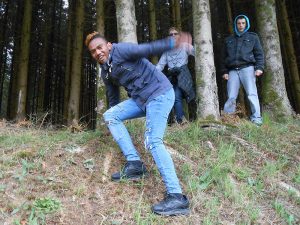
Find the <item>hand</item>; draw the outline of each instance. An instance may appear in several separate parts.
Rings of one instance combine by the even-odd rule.
[[[263,73],[264,72],[260,70],[256,70],[255,73],[256,76],[261,76]]]
[[[179,37],[178,37],[174,40],[176,41],[175,43],[175,47],[178,48],[183,44],[186,43],[184,44],[189,44],[186,46],[191,46],[192,42],[192,37],[190,33],[186,32],[180,32]]]
[[[229,74],[225,74],[221,77],[223,77],[223,79],[228,80],[229,78]]]

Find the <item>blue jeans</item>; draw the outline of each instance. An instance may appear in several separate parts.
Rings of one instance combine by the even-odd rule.
[[[168,193],[182,193],[182,192],[172,159],[169,153],[166,149],[163,143],[163,138],[167,124],[167,120],[174,103],[174,92],[172,88],[169,91],[155,98],[146,105],[146,113],[140,109],[133,99],[128,99],[111,108],[104,113],[104,119],[114,139],[118,144],[124,155],[127,161],[140,160],[140,157],[133,144],[129,134],[123,122],[125,120],[146,116],[145,146],[151,153],[165,184]]]
[[[256,78],[253,65],[239,70],[233,70],[229,71],[229,78],[227,84],[227,89],[228,99],[225,104],[224,107],[224,112],[227,113],[234,113],[236,109],[236,100],[239,92],[240,84],[241,82],[246,92],[249,102],[250,102],[251,112],[252,113],[250,117],[251,121],[262,122],[262,120],[260,110],[260,106],[257,91],[256,82]]]
[[[173,85],[173,86],[175,93],[175,102],[174,104],[175,114],[177,122],[180,122],[182,119],[184,115],[183,106],[183,94],[182,90],[177,86],[179,85]]]

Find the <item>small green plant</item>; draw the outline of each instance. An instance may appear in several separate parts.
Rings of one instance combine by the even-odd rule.
[[[218,198],[216,197],[212,197],[214,198],[210,199],[206,202],[204,207],[208,210],[208,214],[204,217],[203,222],[203,224],[208,225],[217,224],[218,218],[218,207],[220,206],[220,202]]]
[[[263,116],[263,124],[265,125],[269,125],[273,122],[271,122],[270,114],[268,112],[264,112],[261,114],[263,114],[262,118]]]
[[[252,203],[246,206],[246,211],[248,214],[250,218],[251,224],[255,224],[254,222],[258,219],[260,212],[259,208],[255,207],[256,206]]]
[[[85,196],[86,192],[86,188],[84,184],[80,184],[78,188],[76,189],[74,194],[79,197],[81,197]]]
[[[275,177],[278,172],[279,172],[276,163],[270,162],[266,162],[265,166],[263,167],[261,172],[260,174],[260,178],[263,179],[267,177],[269,179]]]
[[[31,169],[35,168],[36,165],[33,163],[31,163],[24,159],[23,158],[21,162],[22,166],[21,173],[17,174],[16,173],[13,177],[16,179],[21,182],[22,181],[23,181],[26,176]]]
[[[22,150],[16,153],[15,158],[20,159],[30,159],[35,157],[35,150],[33,149],[28,149],[26,150]]]
[[[4,192],[6,188],[6,185],[0,184],[0,192]]]
[[[83,161],[83,165],[86,169],[91,170],[93,170],[95,166],[95,163],[93,158],[89,159]]]
[[[293,178],[293,181],[298,184],[300,184],[300,165],[299,165],[295,174]]]
[[[273,204],[273,206],[275,210],[280,217],[282,218],[290,225],[294,224],[295,220],[294,216],[291,214],[289,214],[282,204],[283,203],[281,203],[277,201],[276,200]]]
[[[43,198],[40,198],[35,200],[33,204],[33,208],[39,213],[46,214],[52,213],[60,209],[61,208],[61,204],[60,201],[47,197]]]

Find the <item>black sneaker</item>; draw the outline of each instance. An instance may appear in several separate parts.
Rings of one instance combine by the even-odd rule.
[[[174,193],[170,194],[167,194],[164,199],[160,202],[152,206],[152,211],[157,214],[167,216],[187,215],[190,213],[189,206],[189,201],[186,196],[178,193]]]
[[[132,180],[137,180],[147,175],[148,172],[147,171],[144,165],[141,161],[137,160],[138,161],[128,161],[120,172],[113,173],[111,177],[113,181],[120,181],[121,179]]]

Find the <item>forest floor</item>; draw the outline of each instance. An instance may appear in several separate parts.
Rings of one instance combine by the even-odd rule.
[[[117,183],[110,181],[110,174],[119,170],[124,163],[124,159],[106,128],[102,125],[95,131],[70,132],[70,129],[55,129],[50,126],[45,128],[27,122],[16,124],[12,124],[5,121],[0,122],[0,224],[84,224],[88,225],[97,224],[243,224],[300,224],[300,117],[278,123],[273,121],[265,115],[263,125],[258,127],[243,119],[226,120],[222,122],[198,121],[181,126],[175,125],[167,128],[165,143],[174,160],[184,191],[189,197],[191,204],[191,212],[190,216],[162,217],[151,213],[151,205],[162,199],[165,190],[161,178],[149,152],[143,147],[144,120],[136,120],[125,123],[150,173],[149,177],[137,182],[124,181]]]

